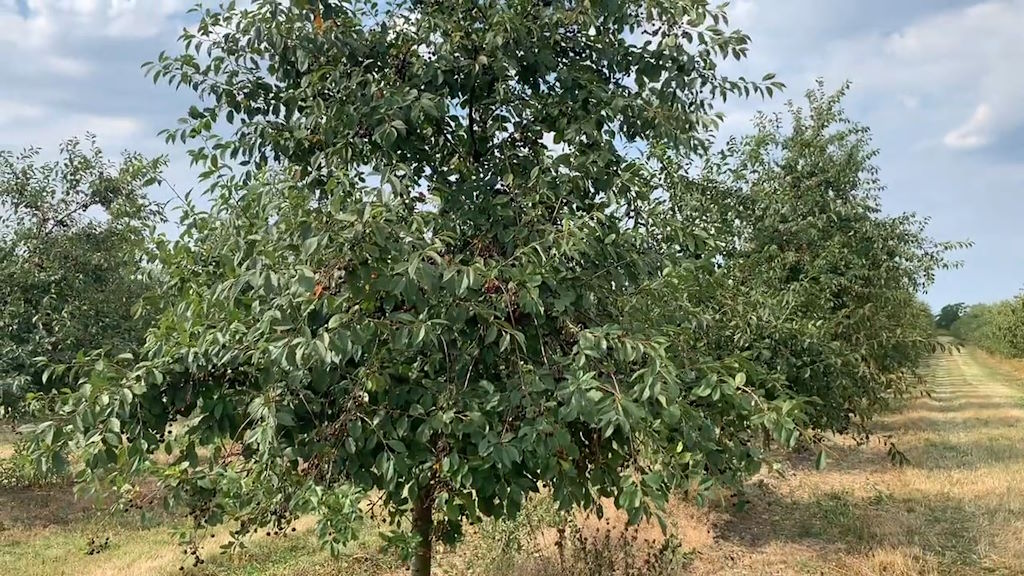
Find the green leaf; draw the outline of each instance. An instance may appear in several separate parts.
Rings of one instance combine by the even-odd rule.
[[[827,462],[827,457],[825,449],[820,449],[815,462],[815,466],[818,471],[824,470],[826,466]]]
[[[305,293],[312,293],[316,286],[316,278],[312,271],[305,269],[300,269],[297,273],[297,277],[296,277],[299,288]]]
[[[283,407],[279,407],[276,413],[277,422],[282,426],[291,427],[296,425],[293,415],[290,409],[287,409]]]
[[[316,251],[318,244],[319,238],[314,236],[307,239],[302,243],[301,252],[302,258],[308,258]]]

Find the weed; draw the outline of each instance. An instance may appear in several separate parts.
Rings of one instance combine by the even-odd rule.
[[[829,492],[813,501],[818,512],[817,517],[823,520],[829,525],[836,526],[847,525],[855,520],[855,515],[853,505],[850,499],[850,494],[843,492]]]
[[[893,504],[893,494],[886,490],[881,489],[876,486],[873,488],[873,492],[871,496],[868,500],[868,505],[873,508],[879,509],[883,509]]]
[[[472,557],[468,561],[470,572],[480,574],[509,574],[519,562],[538,553],[538,542],[542,533],[558,526],[564,526],[567,521],[566,515],[558,511],[553,499],[544,497],[535,497],[528,500],[523,509],[516,517],[486,521],[479,526],[475,540],[472,545]]]
[[[66,484],[71,480],[68,475],[52,471],[44,472],[40,471],[31,455],[27,452],[27,446],[21,442],[16,442],[13,447],[13,452],[10,456],[0,459],[0,488],[40,488]]]
[[[664,537],[660,543],[651,542],[641,537],[640,529],[629,526],[622,530],[617,530],[607,522],[603,528],[595,531],[582,528],[579,524],[573,523],[568,530],[562,533],[558,548],[560,557],[555,570],[548,573],[564,576],[665,576],[676,573],[693,559],[692,553],[683,552],[681,543],[672,536]]]
[[[86,554],[90,556],[102,553],[103,552],[109,550],[110,546],[110,539],[109,535],[105,536],[99,535],[93,535],[88,538]]]

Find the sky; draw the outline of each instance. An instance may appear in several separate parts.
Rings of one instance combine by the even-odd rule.
[[[881,153],[878,162],[887,189],[882,198],[887,213],[912,211],[931,219],[930,234],[939,240],[972,240],[975,247],[957,255],[964,267],[941,273],[925,298],[936,310],[945,303],[993,301],[1013,296],[1024,286],[1024,77],[1018,71],[1024,58],[1024,0],[857,0],[734,0],[729,9],[732,23],[753,37],[749,60],[727,66],[728,73],[756,76],[772,71],[789,87],[781,98],[728,103],[725,132],[743,132],[756,110],[779,110],[786,98],[799,98],[819,77],[835,88],[848,79],[854,85],[845,107],[853,118],[870,126]],[[191,94],[150,82],[139,67],[165,49],[173,52],[192,0],[0,0],[0,149],[20,149],[30,144],[51,149],[63,138],[93,131],[106,151],[133,149],[148,155],[169,154],[166,178],[182,193],[194,180],[183,149],[167,147],[157,132],[172,126],[194,100]],[[172,197],[168,188],[153,192],[160,200]]]

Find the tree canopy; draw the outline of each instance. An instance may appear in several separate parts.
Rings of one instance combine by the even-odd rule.
[[[951,327],[952,334],[963,342],[975,345],[989,352],[1012,358],[1024,358],[1024,295],[1019,295],[1013,298],[990,304],[975,304],[967,308],[965,312]]]
[[[720,324],[707,330],[722,356],[743,349],[768,377],[779,379],[788,394],[822,401],[807,413],[815,429],[843,432],[868,421],[916,383],[915,367],[934,347],[929,308],[917,298],[933,281],[935,270],[951,265],[945,256],[966,243],[933,241],[926,233],[927,221],[912,214],[885,215],[880,208],[881,181],[872,162],[878,151],[871,146],[868,128],[849,119],[840,105],[848,87],[830,93],[821,84],[806,94],[806,107],[790,103],[788,115],[760,115],[752,135],[731,141],[708,161],[690,196],[692,204],[685,219],[702,223],[708,234],[723,240],[715,274],[726,281],[715,290],[703,292],[713,297],[706,305],[717,311]]]
[[[935,324],[937,328],[942,329],[949,330],[955,322],[956,322],[967,312],[968,308],[964,303],[948,304],[942,307],[939,313],[935,318]]]
[[[423,0],[399,2],[258,0],[200,11],[198,25],[182,34],[183,52],[147,64],[150,77],[193,90],[200,98],[166,140],[187,143],[209,186],[211,209],[186,205],[179,238],[157,243],[156,320],[132,359],[97,355],[53,370],[78,382],[74,391],[51,397],[52,420],[32,427],[40,454],[80,454],[79,481],[116,485],[127,495],[142,475],[160,479],[167,506],[187,505],[198,529],[235,519],[239,536],[313,513],[321,540],[338,552],[371,498],[390,514],[396,544],[410,552],[414,574],[429,574],[433,541],[457,541],[466,522],[517,514],[527,497],[545,489],[564,510],[610,498],[635,521],[658,512],[674,491],[736,484],[758,470],[772,444],[787,447],[868,419],[910,388],[918,361],[930,350],[930,314],[916,299],[952,245],[934,243],[914,215],[882,216],[867,129],[849,122],[838,105],[843,93],[809,92],[807,112],[794,108],[791,125],[763,117],[755,133],[711,153],[720,101],[780,90],[772,74],[756,81],[722,75],[721,60],[746,56],[749,38],[729,27],[727,14],[702,0],[567,1]]]
[[[163,160],[150,160],[134,154],[126,154],[119,165],[106,159],[91,136],[83,142],[74,138],[63,143],[56,160],[40,161],[41,150],[33,148],[20,152],[0,152],[0,411],[16,407],[27,392],[41,390],[43,369],[36,359],[42,357],[57,363],[68,363],[84,350],[104,348],[115,354],[134,351],[142,341],[147,319],[133,316],[133,308],[148,287],[139,269],[148,247],[145,237],[162,212],[145,196],[144,189],[155,182]]]

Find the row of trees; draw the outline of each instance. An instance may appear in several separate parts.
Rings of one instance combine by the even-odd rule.
[[[951,331],[954,336],[962,341],[973,344],[989,352],[1012,358],[1024,358],[1024,295],[992,304],[978,304],[970,306],[952,326]]]
[[[106,159],[90,136],[83,142],[71,139],[62,146],[54,161],[40,161],[38,148],[18,153],[0,151],[0,416],[15,414],[26,392],[44,390],[42,358],[54,363],[68,363],[82,352],[103,348],[115,355],[137,351],[156,309],[135,307],[151,286],[139,267],[153,247],[149,239],[154,228],[162,219],[162,209],[150,201],[144,191],[157,182],[164,161],[127,153],[118,164]]]
[[[814,442],[820,433],[857,431],[915,384],[917,364],[932,350],[932,315],[917,298],[955,245],[933,242],[915,215],[883,215],[868,129],[847,119],[840,104],[845,91],[814,90],[786,116],[761,116],[752,134],[712,150],[718,101],[778,91],[773,75],[754,81],[721,75],[721,59],[745,56],[749,40],[704,0],[557,1],[421,0],[403,2],[260,0],[203,11],[182,37],[184,51],[147,65],[151,78],[194,90],[201,99],[166,139],[192,143],[191,156],[204,170],[211,208],[185,204],[177,240],[153,239],[123,256],[152,270],[121,266],[121,280],[98,279],[96,286],[147,287],[136,321],[115,311],[56,302],[70,319],[103,318],[142,337],[66,340],[66,350],[106,348],[77,358],[24,341],[54,334],[27,311],[2,325],[21,363],[7,368],[38,388],[68,388],[31,397],[49,419],[29,427],[40,460],[59,467],[74,453],[79,482],[131,492],[140,477],[158,478],[167,506],[187,506],[198,528],[236,519],[239,536],[307,514],[319,516],[319,536],[335,551],[349,539],[370,495],[391,515],[395,543],[410,552],[415,574],[429,574],[433,542],[458,540],[464,523],[516,514],[529,496],[545,490],[566,510],[610,497],[635,520],[657,513],[674,491],[736,484],[758,469],[768,448]],[[60,187],[62,180],[7,177],[3,189],[78,190],[128,170],[115,195],[144,205],[138,190],[156,166],[129,156],[122,167]],[[32,244],[8,233],[10,267],[44,285],[23,256]],[[37,164],[22,157],[9,172],[31,174]],[[117,227],[116,209],[93,227]],[[47,369],[27,360],[37,355],[51,358]],[[135,235],[149,216],[124,225]]]
[[[950,331],[952,327],[967,311],[968,307],[965,303],[961,303],[948,304],[943,306],[935,317],[935,325],[937,329]]]

